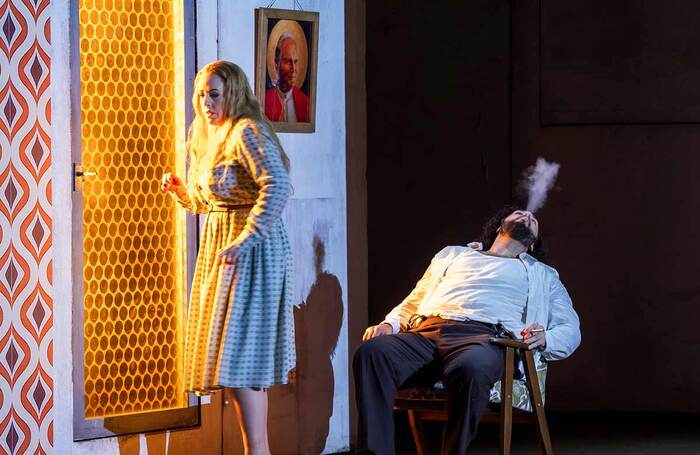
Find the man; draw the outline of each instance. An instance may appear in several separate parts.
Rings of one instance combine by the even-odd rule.
[[[364,342],[356,352],[353,365],[359,414],[358,453],[394,454],[393,405],[396,390],[418,371],[437,370],[444,383],[447,396],[448,418],[443,435],[442,454],[465,454],[488,404],[490,388],[502,375],[504,356],[502,348],[489,343],[489,337],[520,334],[536,356],[543,355],[547,361],[568,357],[580,343],[579,321],[569,296],[555,270],[536,259],[541,253],[538,222],[531,212],[504,208],[485,225],[481,243],[474,242],[467,247],[455,246],[443,248],[433,259],[429,267],[410,295],[387,315],[384,321],[367,329],[363,338]]]
[[[273,87],[267,90],[265,98],[265,113],[269,120],[274,122],[309,123],[309,99],[296,85],[298,71],[299,57],[296,43],[293,36],[289,32],[285,32],[280,37],[276,46],[274,59],[277,76],[277,80],[273,82]]]

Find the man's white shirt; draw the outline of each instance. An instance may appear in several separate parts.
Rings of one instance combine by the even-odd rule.
[[[527,271],[523,263],[517,258],[505,258],[488,255],[473,249],[466,249],[456,256],[447,268],[431,294],[422,300],[416,309],[416,314],[428,316],[439,316],[446,319],[464,320],[468,319],[495,324],[502,323],[509,331],[518,332],[523,328],[528,289]]]
[[[424,275],[410,294],[386,316],[384,321],[392,326],[394,333],[407,329],[410,318],[415,315],[428,316],[438,316],[446,319],[463,320],[469,319],[491,323],[502,323],[505,328],[517,334],[525,327],[537,321],[545,328],[546,346],[542,354],[546,360],[555,360],[567,357],[580,345],[579,320],[567,291],[559,279],[557,271],[525,253],[516,258],[498,258],[479,252],[482,248],[480,243],[475,242],[466,247],[460,246],[446,247],[435,255]]]

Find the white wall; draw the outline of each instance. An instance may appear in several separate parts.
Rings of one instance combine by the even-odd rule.
[[[51,2],[52,53],[51,58],[51,90],[53,117],[52,145],[53,197],[53,219],[54,309],[54,360],[55,364],[54,393],[55,418],[54,425],[54,447],[57,454],[71,453],[73,429],[72,423],[73,405],[71,334],[72,321],[71,232],[71,126],[70,97],[70,69],[69,16],[70,2]]]
[[[296,0],[303,10],[320,12],[317,93],[316,132],[309,134],[281,133],[280,138],[292,164],[292,178],[294,194],[284,214],[295,256],[297,302],[304,302],[315,279],[313,238],[316,234],[325,245],[326,254],[325,271],[337,277],[343,290],[343,324],[333,360],[335,386],[334,405],[326,447],[326,454],[349,449],[347,309],[346,198],[345,149],[345,82],[344,1]],[[254,61],[255,37],[254,8],[268,6],[269,0],[238,0],[231,2],[220,0],[218,20],[218,57],[235,63],[242,67],[253,85],[255,80]],[[283,9],[294,9],[294,0],[278,0],[272,7]]]
[[[342,290],[343,313],[342,327],[332,362],[335,389],[325,453],[349,450],[347,301],[345,142],[344,14],[342,1],[297,0],[305,10],[320,12],[316,125],[316,132],[311,134],[279,134],[292,163],[292,180],[295,192],[285,212],[285,216],[295,257],[296,279],[295,302],[304,303],[315,280],[313,239],[315,235],[324,243],[326,255],[323,271],[336,277]],[[69,2],[52,2],[52,100],[54,113],[53,142],[54,201],[55,347],[55,453],[118,454],[118,446],[115,438],[73,444],[72,358],[71,347],[72,310],[71,269],[71,173],[70,94],[66,87],[70,86]],[[267,6],[270,1],[236,0],[196,0],[199,20],[208,24],[197,25],[199,66],[216,57],[234,61],[244,69],[253,84],[254,78],[254,8]],[[292,9],[294,0],[276,2],[274,7]],[[145,449],[145,441],[142,437],[142,454]]]

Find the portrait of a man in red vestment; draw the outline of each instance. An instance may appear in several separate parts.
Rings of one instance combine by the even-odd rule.
[[[277,75],[277,80],[273,82],[273,86],[265,92],[265,113],[269,120],[276,122],[309,122],[309,97],[301,91],[297,84],[297,79],[299,68],[299,55],[298,46],[292,34],[286,31],[280,37],[275,48],[274,63]]]
[[[256,94],[262,105],[264,113],[277,132],[315,132],[315,120],[318,35],[318,13],[312,12],[261,8],[257,10],[257,25]]]

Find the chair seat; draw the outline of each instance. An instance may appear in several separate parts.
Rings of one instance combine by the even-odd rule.
[[[529,350],[526,343],[516,340],[501,338],[491,338],[489,342],[505,347],[504,367],[501,379],[495,383],[490,392],[490,405],[492,411],[484,414],[482,421],[499,422],[501,435],[500,454],[510,455],[512,427],[513,423],[528,423],[536,427],[543,453],[547,455],[553,454],[549,432],[544,411],[544,387],[547,369],[547,363],[542,357]],[[422,421],[427,420],[443,421],[447,419],[447,394],[442,382],[438,382],[431,386],[416,386],[403,388],[398,391],[395,398],[395,410],[406,410],[418,455],[426,454]],[[509,386],[512,380],[512,394],[504,394],[504,405],[498,406],[501,402],[502,380]],[[419,374],[411,378],[412,384],[419,384],[427,379]],[[524,371],[527,377],[517,380],[516,371]],[[513,408],[518,409],[525,412],[514,412]],[[534,409],[530,402],[530,390]]]
[[[528,412],[532,412],[532,408],[526,381],[523,377],[522,379],[513,379],[513,386],[512,403],[513,407]],[[545,400],[545,387],[547,371],[547,362],[540,356],[535,358],[535,367],[537,373],[538,383],[540,388],[542,403],[544,406]],[[501,379],[495,383],[490,392],[490,403],[501,403]]]
[[[446,398],[446,394],[443,382],[439,381],[432,386],[417,386],[400,389],[397,393],[396,397],[397,401],[414,401],[423,402],[427,406],[434,408],[440,407],[438,403],[443,402]],[[527,385],[525,379],[513,379],[513,407],[528,412],[532,412]],[[547,369],[547,361],[541,360],[536,362],[536,368],[543,404],[545,397],[545,385]],[[495,383],[490,392],[490,403],[501,403],[501,379]],[[436,402],[431,404],[427,402]]]

